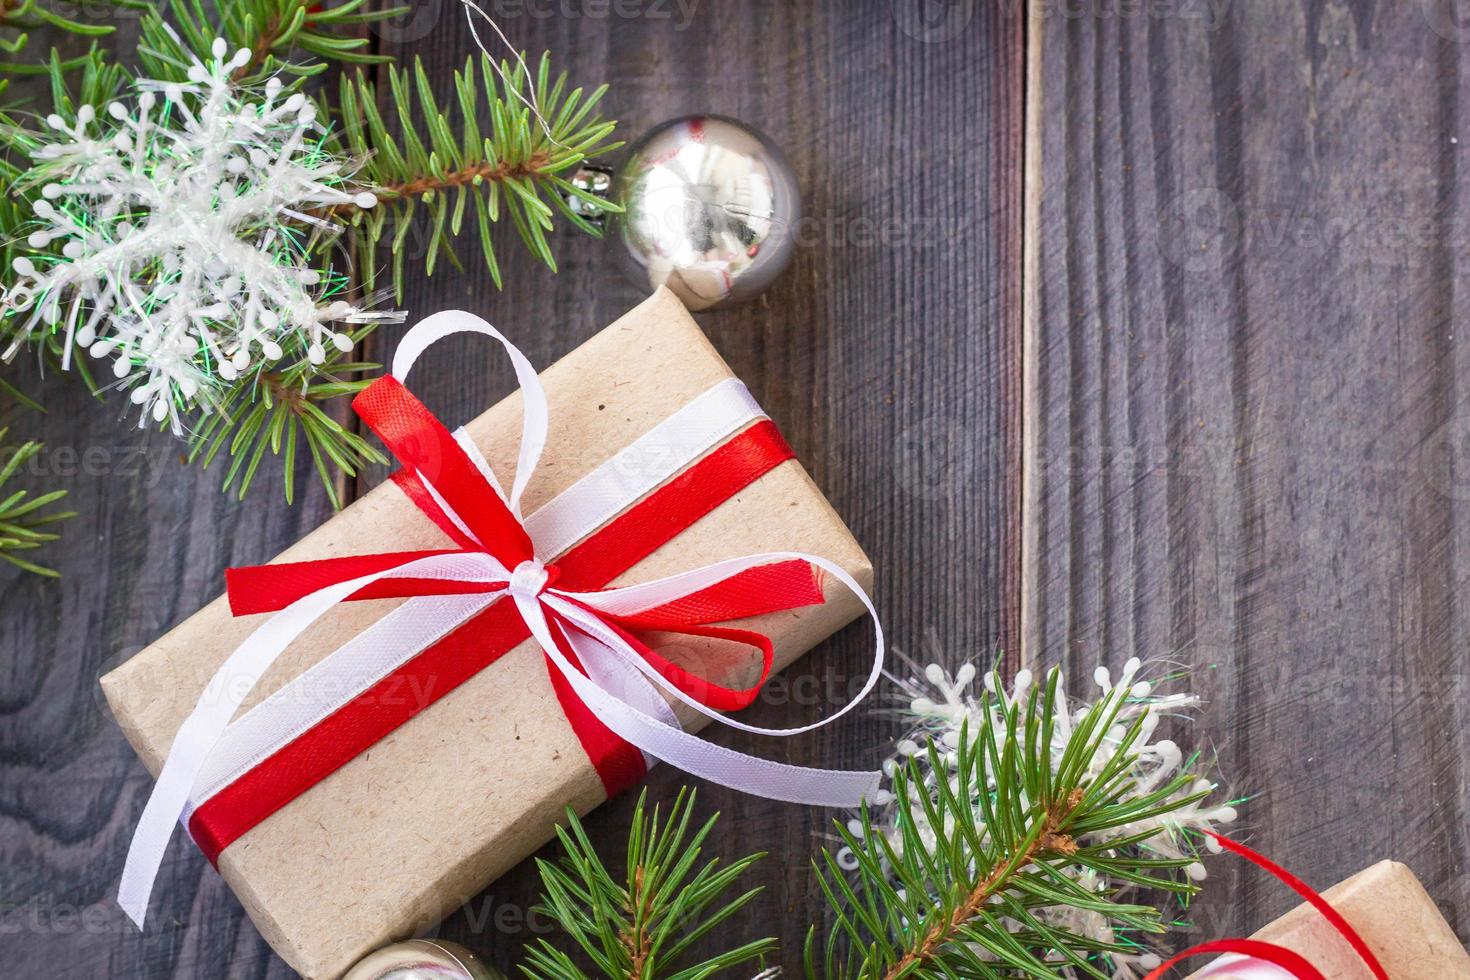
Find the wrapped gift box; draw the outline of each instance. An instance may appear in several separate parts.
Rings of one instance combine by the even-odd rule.
[[[559,706],[541,650],[529,640],[501,657],[246,833],[222,852],[217,866],[264,936],[285,961],[308,978],[336,978],[365,952],[434,923],[548,840],[567,805],[586,813],[606,799],[603,784]],[[530,513],[731,373],[674,295],[662,290],[542,373],[552,415],[548,445],[523,503]],[[767,472],[615,580],[615,585],[644,581],[730,557],[772,551],[802,551],[834,560],[867,588],[872,567],[852,536],[796,459]],[[102,679],[105,695],[126,737],[156,776],[179,726],[224,658],[260,623],[261,616],[234,617],[223,596]],[[385,482],[277,558],[277,562],[454,546],[393,484]],[[372,600],[341,604],[289,648],[247,699],[245,709],[276,691],[403,600]],[[825,603],[748,620],[773,639],[778,670],[856,617],[863,607],[839,583],[823,580]],[[500,402],[465,428],[502,480],[513,471],[520,423],[519,394]],[[501,356],[482,341],[459,339],[477,358]],[[704,719],[679,706],[680,719],[692,730]],[[433,379],[421,368],[415,380],[429,388]]]
[[[1410,868],[1394,861],[1382,861],[1325,891],[1322,896],[1351,924],[1378,958],[1392,980],[1470,980],[1470,957]],[[1300,953],[1331,980],[1373,980],[1372,972],[1328,921],[1317,910],[1304,903],[1258,931],[1253,937]],[[1219,961],[1192,976],[1202,980],[1254,980],[1263,976],[1263,971],[1249,971]]]

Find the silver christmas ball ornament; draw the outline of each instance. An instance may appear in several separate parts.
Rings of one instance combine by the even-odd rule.
[[[417,939],[392,944],[376,951],[359,962],[344,976],[342,980],[504,980],[502,975],[488,967],[463,946],[446,941]]]
[[[802,212],[795,174],[778,147],[757,130],[733,119],[709,114],[675,119],[658,126],[639,140],[613,182],[612,199],[625,209],[615,220],[627,268],[640,286],[669,286],[691,310],[709,309],[749,299],[764,290],[789,265]]]

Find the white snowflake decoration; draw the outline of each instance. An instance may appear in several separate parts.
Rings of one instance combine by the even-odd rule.
[[[922,670],[923,679],[893,677],[907,701],[904,715],[914,723],[914,732],[897,743],[897,753],[883,766],[889,788],[897,768],[910,758],[918,759],[928,780],[939,778],[929,767],[924,743],[929,739],[951,751],[940,759],[952,768],[943,775],[954,784],[963,729],[976,732],[984,721],[979,697],[971,691],[978,678],[993,698],[990,723],[1003,731],[1002,705],[1025,704],[1034,681],[1031,671],[1019,670],[1011,692],[997,689],[995,674],[980,675],[970,663],[951,674],[932,662]],[[1143,716],[1141,735],[1126,750],[1137,758],[1130,767],[1122,799],[1141,797],[1155,791],[1192,765],[1172,740],[1154,738],[1161,717],[1195,709],[1200,699],[1188,694],[1157,695],[1149,682],[1136,679],[1142,664],[1136,657],[1126,663],[1115,685],[1131,690],[1088,770],[1089,777],[1100,773],[1111,761],[1133,720]],[[1143,846],[1163,858],[1181,859],[1195,854],[1184,838],[1184,831],[1206,831],[1236,820],[1234,807],[1195,801],[1149,822],[1136,822],[1079,839],[1084,846],[1154,831]],[[1108,919],[1095,911],[1058,907],[1036,910],[1041,919],[1074,933],[1112,944],[1115,938]],[[902,853],[904,839],[895,824],[895,798],[890,788],[879,791],[871,817],[873,829],[884,834],[897,852]],[[1161,963],[1158,955],[1140,948],[1136,955],[1114,954],[1111,964],[1113,980],[1136,980]],[[1054,758],[1060,759],[1076,726],[1091,706],[1083,703],[1070,712],[1058,710],[1051,744]],[[1089,869],[1074,865],[1064,871],[1086,888],[1101,894],[1127,890],[1126,883],[1102,879]],[[911,808],[922,839],[934,843],[937,839],[921,805]],[[1093,677],[1105,698],[1114,688],[1114,681],[1107,668],[1098,667]],[[1215,787],[1202,777],[1181,790],[1180,798]],[[1185,871],[1196,882],[1205,878],[1204,864],[1196,861]],[[1060,976],[1076,977],[1073,967],[1059,959],[1057,967]],[[855,868],[856,860],[845,848],[838,856],[845,867]],[[854,819],[847,825],[854,836],[863,836],[862,821]],[[1211,853],[1221,849],[1212,837],[1205,840]]]
[[[401,318],[401,314],[374,312],[329,297],[333,283],[306,263],[310,236],[335,232],[329,210],[338,206],[373,207],[375,196],[352,186],[350,164],[325,152],[315,106],[300,93],[287,94],[275,77],[257,90],[240,89],[229,76],[251,57],[244,49],[227,58],[227,44],[217,38],[210,62],[190,65],[186,84],[138,80],[132,106],[113,101],[102,118],[84,104],[70,123],[54,114],[46,122],[55,135],[33,150],[33,178],[44,185],[34,208],[40,226],[27,241],[38,254],[13,260],[18,279],[5,303],[27,321],[17,335],[23,339],[39,327],[64,335],[63,368],[68,367],[74,346],[111,362],[113,375],[143,410],[140,426],[152,419],[182,433],[181,413],[194,406],[210,407],[214,391],[260,366],[288,357],[323,363],[330,347],[346,353],[353,343],[342,325]],[[21,340],[3,354],[13,358]]]

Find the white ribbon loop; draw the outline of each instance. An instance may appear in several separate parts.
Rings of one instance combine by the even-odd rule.
[[[567,593],[552,588],[542,601],[602,645],[614,656],[628,663],[674,697],[713,720],[742,732],[787,738],[821,728],[848,713],[873,690],[881,676],[884,659],[884,636],[876,610],[863,588],[845,570],[825,558],[794,552],[774,552],[721,561],[705,567],[634,586],[589,593]],[[773,729],[745,724],[696,700],[663,676],[614,630],[577,603],[610,613],[631,615],[678,599],[751,568],[794,559],[808,562],[831,574],[859,598],[875,625],[875,658],[861,690],[836,711],[808,725],[782,729]]]
[[[625,701],[609,694],[568,662],[553,639],[541,604],[516,596],[515,601],[533,635],[582,700],[607,727],[628,742],[692,775],[741,791],[779,801],[815,805],[853,807],[875,794],[881,773],[814,769],[769,761],[719,746],[645,714]],[[595,659],[606,646],[573,632],[564,634],[580,658],[585,654]]]
[[[198,793],[218,790],[238,757],[253,758],[249,743],[259,741],[275,707],[269,699],[231,725],[240,704],[289,644],[329,609],[376,581],[397,577],[465,582],[470,602],[412,600],[325,658],[315,670],[367,684],[406,655],[405,642],[420,651],[507,594],[541,648],[575,693],[606,727],[653,759],[662,759],[698,777],[775,800],[852,808],[876,792],[880,774],[806,768],[760,759],[709,743],[683,730],[667,699],[674,698],[728,727],[761,735],[788,736],[810,731],[845,715],[874,688],[883,669],[884,640],[876,609],[859,583],[828,559],[795,552],[780,552],[730,559],[640,585],[588,592],[555,589],[544,563],[651,488],[646,478],[625,480],[604,466],[523,522],[519,503],[544,447],[549,424],[547,399],[533,367],[523,354],[490,324],[468,313],[449,311],[428,317],[407,333],[394,356],[393,374],[403,382],[417,357],[432,343],[458,332],[474,332],[495,338],[509,354],[523,393],[523,422],[517,469],[507,504],[533,537],[537,558],[509,569],[487,552],[472,551],[426,556],[308,594],[266,620],[221,666],[178,731],[135,832],[122,877],[118,902],[140,929],[170,835]],[[858,597],[875,624],[874,660],[860,693],[833,713],[807,726],[769,730],[737,721],[699,702],[662,676],[599,613],[617,619],[676,601],[755,567],[794,559],[805,561],[832,575]],[[739,383],[726,382],[697,399],[701,411],[681,411],[655,429],[675,450],[672,459],[688,461],[759,413]],[[476,448],[455,434],[493,492],[501,488]],[[405,629],[402,619],[411,612],[444,618],[423,628]],[[463,528],[465,524],[427,480],[425,485],[448,517]],[[248,737],[220,748],[227,731],[245,730]],[[575,667],[563,652],[558,635],[576,655],[584,670]],[[638,495],[613,507],[619,488]]]
[[[534,367],[521,351],[493,326],[482,318],[464,311],[450,310],[430,315],[418,323],[405,335],[395,352],[391,373],[401,383],[406,384],[407,375],[418,358],[432,344],[455,333],[468,332],[489,336],[500,343],[511,360],[522,395],[523,418],[516,473],[507,503],[517,520],[523,520],[519,502],[543,451],[549,427],[549,409],[547,397]],[[470,459],[476,460],[477,452]]]

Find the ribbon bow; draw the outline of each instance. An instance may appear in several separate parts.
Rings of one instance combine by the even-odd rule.
[[[407,495],[459,545],[458,549],[370,555],[230,570],[229,593],[235,614],[274,612],[220,667],[177,733],[133,837],[121,884],[118,902],[140,928],[173,825],[188,815],[191,794],[228,746],[221,744],[240,704],[272,663],[304,629],[342,600],[411,596],[396,613],[408,613],[422,636],[441,637],[505,597],[545,654],[560,701],[611,792],[638,779],[649,759],[662,759],[695,776],[766,798],[815,805],[854,807],[877,790],[880,773],[814,769],[769,761],[717,746],[684,731],[664,695],[730,727],[757,734],[788,736],[810,731],[846,714],[874,688],[883,668],[883,634],[871,598],[843,568],[821,557],[785,551],[734,558],[634,586],[602,588],[618,571],[604,561],[595,587],[572,587],[551,552],[571,544],[587,528],[589,514],[522,517],[521,502],[546,442],[550,410],[537,373],[525,356],[488,322],[465,312],[448,311],[428,317],[408,332],[396,351],[391,371],[357,396],[353,408],[379,434],[404,467],[394,478]],[[813,567],[832,575],[858,597],[875,623],[874,662],[859,694],[833,714],[806,726],[771,730],[743,723],[719,713],[751,704],[772,669],[772,642],[757,632],[710,624],[824,601]],[[463,429],[451,434],[402,384],[414,362],[430,344],[460,331],[481,334],[500,342],[512,361],[523,398],[517,470],[508,495]],[[668,662],[637,637],[643,629],[727,640],[759,649],[763,663],[757,683],[742,690],[722,687]],[[380,622],[322,661],[379,662],[404,642],[400,623]],[[626,501],[600,501],[593,518]],[[601,765],[593,747],[600,741],[606,747]]]

